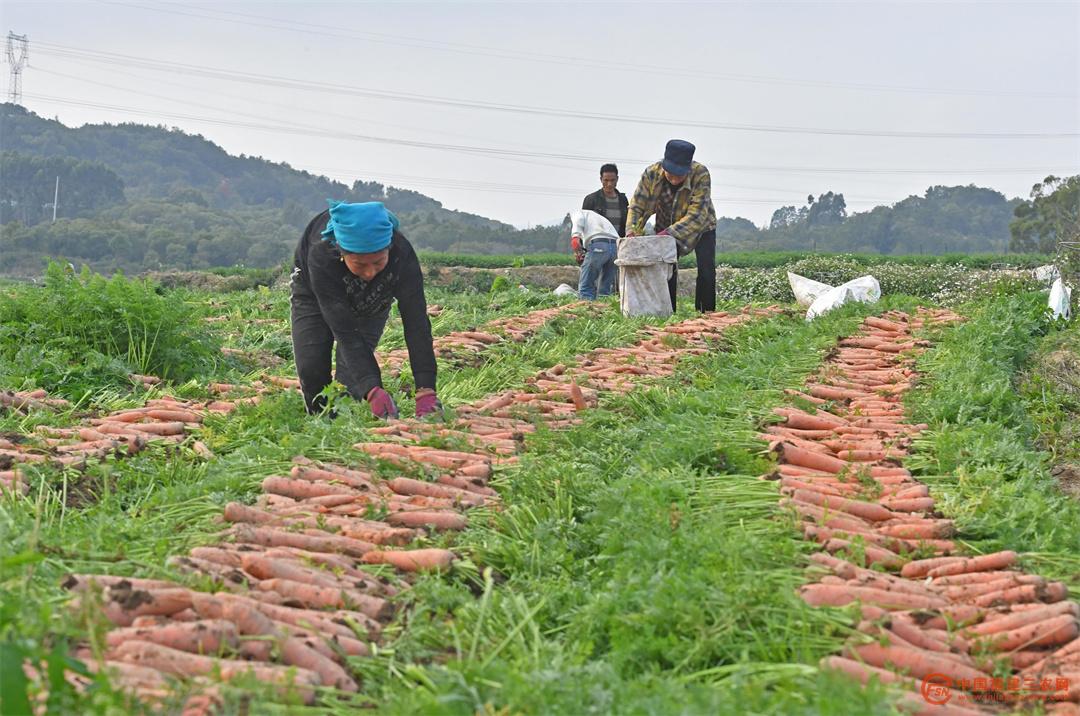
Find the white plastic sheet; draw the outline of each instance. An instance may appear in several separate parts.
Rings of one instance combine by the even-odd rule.
[[[649,316],[666,317],[672,314],[671,301],[667,283],[672,274],[677,258],[675,240],[669,236],[620,237],[617,248],[618,258],[614,261],[619,268],[620,307],[624,316]]]
[[[1061,318],[1069,321],[1071,317],[1071,288],[1065,285],[1062,278],[1058,277],[1054,282],[1050,290],[1049,299],[1049,307],[1053,314],[1055,320]]]
[[[881,295],[880,286],[876,278],[871,275],[867,275],[854,279],[827,291],[816,298],[810,306],[806,315],[806,320],[810,321],[827,312],[853,301],[859,301],[867,303],[873,303],[878,301]]]
[[[791,272],[787,272],[787,277],[797,303],[801,308],[808,308],[819,296],[833,288],[831,285],[810,279]]]
[[[557,296],[577,295],[577,291],[572,287],[568,284],[562,283],[554,289],[553,293]]]
[[[1041,283],[1048,284],[1059,278],[1060,274],[1057,267],[1051,264],[1038,267],[1033,269],[1032,273],[1035,280]]]

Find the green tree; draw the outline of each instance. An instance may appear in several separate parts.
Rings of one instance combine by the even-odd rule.
[[[1080,240],[1080,174],[1063,179],[1051,175],[1033,186],[1030,196],[1031,200],[1020,204],[1013,209],[1015,218],[1009,226],[1012,250],[1021,252],[1055,253],[1059,241]]]

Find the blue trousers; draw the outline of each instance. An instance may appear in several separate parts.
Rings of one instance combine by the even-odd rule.
[[[617,246],[613,241],[593,239],[587,247],[585,260],[581,266],[578,291],[581,299],[593,300],[598,296],[606,296],[612,294],[617,268],[615,262],[617,251]],[[599,282],[599,291],[596,289]]]

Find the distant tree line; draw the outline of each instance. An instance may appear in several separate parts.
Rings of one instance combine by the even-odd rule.
[[[349,185],[256,157],[232,156],[205,138],[161,126],[109,124],[71,128],[10,104],[0,105],[0,131],[4,149],[0,161],[0,273],[39,273],[47,255],[87,263],[99,270],[196,269],[238,265],[268,267],[287,261],[302,230],[329,198],[351,201],[382,201],[401,217],[404,232],[419,249],[462,254],[529,254],[568,251],[569,222],[524,230],[478,215],[451,210],[422,193],[373,181],[357,181]],[[972,186],[935,186],[892,205],[850,215],[842,192],[808,195],[806,205],[778,207],[767,226],[759,228],[746,218],[720,217],[717,228],[720,251],[814,251],[900,254],[983,253],[1012,251],[1052,251],[1058,241],[1076,235],[1080,177],[1050,177],[1034,187],[1029,200],[1009,199],[994,190]],[[55,223],[52,202],[58,176],[61,182]]]

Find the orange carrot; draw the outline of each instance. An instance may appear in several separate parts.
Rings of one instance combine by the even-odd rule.
[[[945,654],[909,647],[872,643],[849,648],[850,652],[857,655],[866,662],[874,666],[883,667],[890,665],[906,671],[915,678],[925,678],[933,674],[946,674],[955,679],[971,681],[978,679],[989,682],[989,675],[973,667],[967,666]]]
[[[236,525],[233,531],[239,541],[271,547],[294,547],[315,552],[336,552],[359,558],[374,549],[375,545],[370,542],[323,533],[322,535],[311,535],[270,528],[257,528],[246,525]]]
[[[786,418],[786,426],[799,429],[827,430],[846,425],[848,421],[820,410],[813,415],[795,409],[777,408],[773,412]]]
[[[342,484],[361,492],[373,492],[378,491],[373,481],[365,477],[302,465],[294,465],[291,469],[290,475],[294,478],[307,480]]]
[[[944,600],[903,593],[870,588],[850,587],[837,587],[826,585],[809,584],[802,587],[800,593],[803,599],[812,606],[842,606],[857,601],[876,605],[892,609],[926,609],[944,606]]]
[[[280,646],[281,658],[284,663],[300,669],[317,673],[323,685],[330,686],[343,691],[356,693],[359,689],[357,683],[337,664],[330,658],[319,651],[314,640],[301,638],[296,636],[290,636],[282,641]]]
[[[822,659],[820,665],[824,668],[834,669],[842,672],[864,684],[868,684],[874,677],[881,683],[899,683],[911,680],[894,672],[838,656],[829,656]]]
[[[365,554],[362,559],[365,563],[374,564],[389,564],[404,571],[414,572],[421,571],[440,571],[448,569],[456,556],[451,552],[443,549],[419,549],[415,550],[383,551],[371,551]]]
[[[780,461],[790,464],[835,474],[843,472],[849,467],[848,463],[833,457],[804,449],[791,444],[782,442],[772,448],[777,454]]]
[[[931,577],[937,577],[964,573],[1003,569],[1007,568],[1015,562],[1017,554],[1010,550],[999,552],[968,559],[954,560],[933,568],[925,574]]]
[[[187,410],[173,409],[153,409],[145,411],[146,416],[153,419],[161,421],[169,421],[185,423],[189,422],[202,423],[202,417],[195,413]]]
[[[154,422],[152,423],[132,423],[126,427],[131,430],[162,436],[183,435],[185,431],[185,426],[183,422]]]
[[[281,578],[262,579],[257,585],[260,590],[278,593],[290,601],[295,602],[307,608],[355,608],[362,613],[376,619],[387,619],[393,614],[393,606],[384,599],[361,593],[357,590],[319,586]]]
[[[184,588],[135,589],[122,585],[107,588],[105,594],[104,615],[117,626],[130,626],[136,617],[146,615],[169,615],[190,608],[192,601],[191,592]]]
[[[872,522],[878,522],[890,519],[894,514],[878,504],[822,495],[808,491],[796,490],[794,496],[795,500],[819,506],[831,510],[838,510]]]
[[[307,567],[291,558],[287,559],[275,558],[256,553],[242,554],[241,560],[244,571],[259,579],[282,578],[313,585],[333,588],[344,586],[331,572],[315,568]]]
[[[153,668],[165,673],[180,676],[207,676],[217,673],[226,681],[250,674],[263,681],[284,685],[296,685],[305,696],[305,700],[310,700],[311,693],[308,689],[321,683],[320,677],[312,671],[297,668],[254,664],[250,662],[214,658],[192,654],[145,641],[129,640],[111,652],[120,660]]]
[[[1060,601],[1065,598],[1067,591],[1059,581],[1045,585],[1023,585],[976,597],[972,601],[976,606],[988,607],[1038,601],[1048,603]]]
[[[1033,623],[1025,624],[1016,628],[992,634],[987,647],[1000,651],[1009,651],[1022,648],[1059,646],[1069,642],[1080,636],[1080,623],[1072,614],[1062,614]]]
[[[885,498],[880,501],[881,505],[891,510],[901,512],[932,512],[935,506],[935,502],[933,498],[927,497],[919,497],[906,499],[896,498]]]
[[[901,570],[901,575],[906,578],[917,578],[927,576],[929,572],[939,566],[964,561],[962,557],[938,557],[912,561],[905,565]]]
[[[385,519],[388,524],[409,527],[430,527],[441,530],[460,530],[465,528],[467,524],[465,517],[455,512],[445,511],[411,511],[407,512],[397,512],[389,514]]]
[[[60,585],[66,590],[80,593],[88,591],[96,587],[103,588],[114,587],[143,590],[179,588],[179,585],[171,581],[108,575],[69,574]]]
[[[264,492],[282,495],[296,499],[307,499],[326,495],[359,494],[356,490],[347,486],[321,482],[314,482],[302,479],[292,479],[275,476],[271,476],[264,479],[261,486]]]
[[[106,644],[112,649],[130,639],[147,641],[183,651],[206,654],[220,652],[223,648],[234,649],[238,648],[238,632],[235,624],[225,620],[200,620],[191,622],[160,624],[148,627],[131,627],[111,630],[105,634]]]
[[[890,524],[877,526],[877,530],[881,533],[889,536],[908,539],[943,539],[952,536],[955,531],[953,523],[949,520],[935,520],[919,522]],[[920,574],[911,573],[911,576],[924,576],[928,569]]]
[[[409,478],[393,478],[386,483],[388,487],[396,493],[402,495],[416,495],[449,499],[468,505],[481,505],[485,502],[483,497],[471,492],[440,484],[435,484]]]
[[[897,567],[904,562],[897,554],[885,548],[865,543],[861,548],[866,560],[867,564],[881,564],[887,567]],[[832,553],[843,550],[852,552],[856,546],[850,541],[833,537],[824,544],[825,550]]]
[[[1074,640],[1050,653],[1046,655],[1046,658],[1032,665],[1025,670],[1026,673],[1039,673],[1048,668],[1060,667],[1061,665],[1075,663],[1080,666],[1080,639],[1074,639]]]
[[[570,396],[574,404],[575,410],[579,411],[587,409],[588,405],[580,388],[573,380],[570,385]]]

